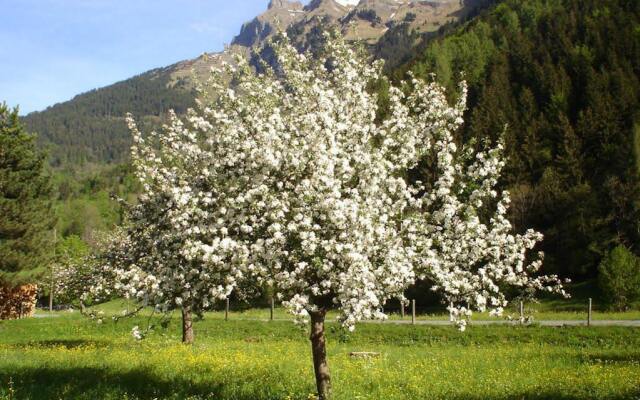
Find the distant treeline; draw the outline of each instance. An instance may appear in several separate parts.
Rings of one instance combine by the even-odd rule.
[[[51,165],[56,166],[90,163],[108,163],[119,162],[128,159],[131,137],[124,120],[126,113],[131,112],[137,117],[144,117],[141,122],[148,127],[156,127],[163,116],[170,108],[181,114],[194,105],[195,94],[182,82],[172,82],[170,72],[165,69],[152,71],[98,90],[94,90],[77,96],[71,101],[55,105],[43,111],[29,114],[23,120],[29,131],[38,133],[40,144],[49,149]]]

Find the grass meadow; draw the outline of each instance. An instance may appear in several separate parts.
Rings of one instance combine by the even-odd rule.
[[[196,344],[191,347],[180,344],[179,318],[176,312],[168,327],[154,329],[143,341],[135,341],[129,332],[135,324],[145,328],[151,319],[140,317],[115,322],[105,319],[102,325],[71,312],[58,312],[52,317],[0,322],[0,399],[193,399],[240,400],[313,399],[315,390],[310,348],[305,330],[287,321],[255,321],[240,317],[268,317],[268,310],[232,314],[228,322],[223,320],[222,313],[211,313],[196,323]],[[347,333],[334,324],[328,324],[328,349],[335,399],[632,399],[640,399],[640,329],[620,327],[473,326],[463,333],[449,327],[361,324],[354,333]],[[354,359],[348,354],[353,351],[371,351],[381,353],[376,359]]]

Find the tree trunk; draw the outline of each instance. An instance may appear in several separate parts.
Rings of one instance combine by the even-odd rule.
[[[317,389],[320,400],[331,400],[331,388],[330,375],[326,353],[326,345],[324,333],[324,323],[326,310],[322,310],[310,313],[311,319],[311,329],[310,338],[312,349],[314,367]]]
[[[193,344],[194,340],[194,333],[192,323],[192,314],[190,308],[182,308],[182,342],[186,344]]]
[[[55,288],[55,276],[54,272],[55,268],[55,264],[52,264],[51,267],[51,283],[49,299],[49,312],[53,312],[53,300]],[[56,256],[57,234],[57,230],[55,227],[53,230],[53,249],[54,263],[55,263]]]

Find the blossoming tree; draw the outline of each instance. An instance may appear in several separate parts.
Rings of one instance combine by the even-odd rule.
[[[250,245],[248,271],[260,281],[272,286],[285,305],[301,320],[310,319],[312,351],[318,391],[323,400],[330,397],[330,379],[325,346],[324,323],[329,308],[338,308],[342,325],[352,330],[359,319],[384,318],[382,307],[390,297],[401,297],[404,290],[414,279],[413,263],[417,254],[407,235],[413,220],[408,216],[419,211],[422,203],[421,185],[409,185],[406,175],[431,148],[435,132],[459,119],[459,115],[444,102],[434,102],[439,86],[417,83],[412,95],[405,97],[399,88],[391,88],[391,115],[382,123],[376,123],[377,97],[367,89],[371,82],[382,79],[381,62],[369,63],[336,35],[326,35],[326,45],[317,57],[299,53],[283,35],[273,42],[274,64],[263,74],[255,75],[244,60],[239,60],[237,68],[226,68],[236,85],[233,91],[220,83],[220,73],[211,83],[209,106],[203,105],[204,117],[208,124],[199,124],[203,135],[226,145],[220,147],[236,157],[226,165],[235,172],[233,184],[241,183],[245,190],[229,208],[234,208],[239,230],[232,231]]]
[[[526,252],[540,239],[538,234],[513,235],[505,217],[508,193],[502,192],[494,217],[486,219],[484,208],[499,196],[494,190],[502,165],[499,149],[476,154],[466,151],[459,157],[452,134],[461,124],[466,98],[464,87],[455,106],[448,103],[442,86],[413,79],[406,87],[389,87],[389,117],[378,122],[378,97],[367,88],[373,82],[383,79],[381,62],[370,62],[345,44],[340,35],[328,34],[319,55],[300,54],[282,33],[271,43],[274,57],[256,75],[245,60],[214,73],[204,90],[197,111],[190,111],[184,124],[174,115],[162,135],[151,134],[151,144],[144,140],[132,123],[135,141],[133,159],[145,192],[133,211],[126,268],[118,272],[132,295],[165,309],[179,305],[185,313],[206,308],[215,298],[225,298],[246,274],[271,287],[300,321],[311,320],[310,336],[318,393],[323,400],[330,398],[330,381],[324,333],[325,315],[330,308],[338,309],[341,323],[351,330],[359,320],[384,317],[382,307],[389,298],[402,296],[403,290],[418,276],[432,278],[450,302],[453,319],[468,312],[459,305],[466,302],[481,309],[489,304],[499,309],[505,300],[500,291],[503,283],[540,289],[556,282],[554,278],[531,278],[540,262],[527,263]],[[411,181],[407,175],[423,158],[436,158],[434,182]],[[224,83],[231,77],[233,88]]]
[[[234,226],[232,214],[228,214],[225,205],[228,200],[236,197],[241,188],[232,185],[230,175],[225,173],[228,153],[219,150],[214,142],[198,135],[201,129],[211,126],[192,111],[184,122],[171,112],[168,124],[159,133],[153,132],[145,137],[137,128],[132,118],[127,119],[133,135],[132,161],[143,190],[136,205],[132,206],[128,213],[130,227],[114,257],[112,273],[116,282],[115,287],[119,292],[164,312],[177,308],[181,309],[183,342],[192,343],[194,339],[192,323],[193,313],[200,315],[217,301],[226,299],[237,285],[238,279],[242,277],[248,251],[245,245],[228,234],[228,228]]]
[[[70,236],[57,243],[56,250],[56,256],[51,268],[51,274],[44,279],[41,285],[50,289],[50,305],[53,304],[54,296],[57,301],[68,305],[76,303],[89,286],[90,278],[90,271],[85,266],[85,260],[88,256],[89,250],[86,244],[78,236]]]
[[[494,190],[502,166],[500,148],[476,154],[476,162],[465,163],[473,154],[457,158],[452,133],[461,125],[466,98],[464,83],[457,104],[450,106],[441,85],[412,80],[409,96],[401,87],[390,87],[389,116],[381,123],[377,122],[378,98],[366,88],[373,82],[382,78],[381,63],[370,63],[346,45],[339,36],[327,35],[322,53],[315,57],[298,53],[283,35],[272,44],[275,56],[273,66],[257,77],[242,60],[236,70],[229,69],[237,86],[233,91],[215,83],[215,103],[208,113],[212,126],[233,125],[226,137],[238,156],[230,167],[244,172],[246,192],[237,199],[242,230],[251,244],[248,271],[274,288],[283,303],[301,320],[310,319],[312,352],[318,392],[322,399],[330,398],[330,379],[325,347],[324,322],[328,308],[338,308],[342,324],[351,330],[359,319],[384,318],[382,307],[390,297],[402,297],[403,290],[414,281],[415,273],[431,277],[454,306],[449,311],[462,328],[462,300],[482,310],[488,301],[499,309],[505,300],[499,286],[505,283],[539,289],[558,283],[555,277],[531,278],[541,263],[525,264],[526,252],[541,238],[535,232],[515,236],[505,216],[508,193],[503,193],[494,217],[483,225],[479,216],[484,203],[497,196]],[[406,174],[423,158],[436,157],[436,182],[410,182]]]
[[[94,231],[92,237],[91,249],[77,237],[71,236],[64,239],[58,245],[56,262],[52,269],[52,276],[47,277],[44,283],[51,286],[59,303],[80,308],[82,315],[103,321],[98,317],[104,313],[89,309],[90,306],[110,300],[117,296],[126,295],[115,288],[118,283],[115,265],[120,265],[119,260],[126,256],[123,252],[126,238],[126,231],[121,227],[117,227],[109,232]],[[112,319],[117,320],[118,316]]]

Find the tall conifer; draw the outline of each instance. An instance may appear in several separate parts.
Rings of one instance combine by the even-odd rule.
[[[47,256],[51,253],[52,228],[54,223],[51,198],[51,189],[49,178],[44,169],[45,156],[36,148],[34,136],[27,133],[20,122],[17,108],[12,110],[4,103],[0,103],[0,284],[9,287],[31,282],[46,271]]]

